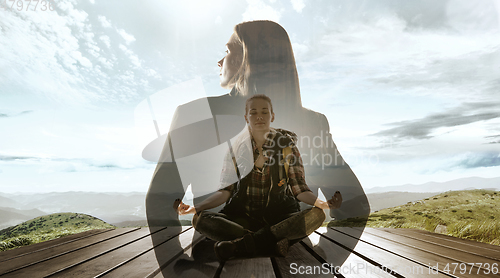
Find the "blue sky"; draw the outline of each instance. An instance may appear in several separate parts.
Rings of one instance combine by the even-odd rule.
[[[97,1],[55,1],[55,11],[0,10],[0,191],[5,192],[95,191],[146,191],[156,164],[141,159],[141,150],[157,135],[144,106],[146,97],[154,98],[161,92],[168,96],[155,113],[162,133],[166,132],[174,107],[197,97],[221,95],[228,92],[218,86],[218,68],[216,62],[224,55],[225,45],[235,24],[246,20],[267,19],[279,22],[289,33],[295,53],[301,87],[303,105],[327,116],[335,143],[365,188],[450,180],[470,176],[497,177],[500,169],[500,0],[473,1],[463,0],[435,1],[308,1],[304,0],[190,1]],[[180,83],[196,86],[190,93],[174,90]]]

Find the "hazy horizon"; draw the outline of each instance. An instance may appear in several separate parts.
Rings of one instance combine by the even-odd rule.
[[[418,186],[437,183],[438,184],[449,184],[454,182],[458,182],[471,179],[483,179],[487,180],[496,179],[500,179],[500,176],[496,177],[489,178],[475,177],[467,177],[456,179],[440,182],[431,181],[420,184],[413,184],[409,183],[405,184],[390,185],[365,189],[366,194],[375,194],[387,192],[393,192],[389,189],[396,187],[411,186]],[[63,193],[85,193],[108,194],[147,194],[147,190],[145,191],[58,191],[36,192],[10,192],[0,191],[0,196],[11,195],[19,195],[40,194]],[[192,200],[193,195],[189,187],[183,200]],[[475,184],[478,186],[470,186],[470,188],[485,189],[492,189],[491,185],[488,185],[485,187],[479,184]],[[424,193],[432,192],[433,191],[420,191]],[[390,191],[379,191],[384,189],[388,189]],[[500,190],[500,184],[497,189]],[[443,192],[447,190],[445,190],[438,192]],[[415,192],[421,192],[419,191],[412,191]],[[462,189],[456,189],[459,190],[464,190]],[[414,189],[415,187],[410,188]]]

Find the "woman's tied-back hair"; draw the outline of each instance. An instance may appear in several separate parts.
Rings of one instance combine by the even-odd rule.
[[[277,96],[280,100],[290,105],[297,106],[301,106],[301,101],[298,77],[292,48],[287,32],[278,24],[271,21],[252,21],[241,23],[235,26],[234,31],[238,42],[241,46],[243,51],[243,57],[242,64],[233,79],[238,94],[246,95],[263,94]]]
[[[268,102],[270,105],[271,111],[270,109],[271,114],[274,114],[273,110],[273,106],[271,100],[268,96],[261,94],[256,94],[258,95],[254,95],[248,98],[245,103],[245,114],[247,114],[249,109],[249,106],[248,108],[250,101],[251,101],[255,99],[262,99]]]

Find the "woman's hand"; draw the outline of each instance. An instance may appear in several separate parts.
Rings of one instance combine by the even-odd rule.
[[[342,201],[342,196],[340,192],[338,191],[336,191],[334,195],[331,199],[327,201],[327,203],[330,209],[336,209],[341,207]]]
[[[313,206],[317,207],[321,209],[335,209],[340,208],[342,201],[342,197],[339,191],[337,191],[331,199],[327,201],[326,202],[321,200],[314,194],[310,191],[306,191],[297,195],[296,198],[300,201]]]
[[[195,214],[204,210],[214,208],[224,203],[228,200],[230,196],[230,192],[226,190],[217,191],[202,202],[196,204],[196,207],[185,204],[180,199],[176,199],[173,205],[173,209],[180,215]]]
[[[192,206],[185,204],[180,200],[182,199],[176,199],[173,205],[174,210],[176,210],[179,215],[194,214],[196,214],[196,210],[194,206]]]

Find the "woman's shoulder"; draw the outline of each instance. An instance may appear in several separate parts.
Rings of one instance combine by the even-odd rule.
[[[308,108],[303,107],[302,110],[302,115],[306,120],[309,123],[314,123],[315,125],[319,124],[320,125],[322,130],[326,130],[329,131],[329,126],[327,118],[324,114],[314,111]]]
[[[274,132],[276,132],[275,139],[276,140],[283,140],[291,142],[292,145],[296,145],[298,138],[297,134],[294,132],[286,129],[280,128],[273,128]]]
[[[242,116],[244,109],[244,102],[241,102],[241,98],[236,96],[232,96],[229,94],[225,94],[225,95],[200,98],[178,106],[176,109],[172,119],[172,127],[174,128],[187,125],[191,123],[211,118],[215,115],[235,115]]]
[[[290,130],[282,128],[272,128],[271,130],[275,132],[276,132],[277,135],[292,137],[297,137],[296,133]]]
[[[220,102],[226,102],[230,101],[231,97],[229,94],[225,94],[227,95],[218,96],[214,96],[199,98],[186,103],[182,104],[177,107],[176,112],[178,114],[188,113],[192,113],[196,111],[201,108],[202,109],[210,109],[212,105],[216,105]]]

